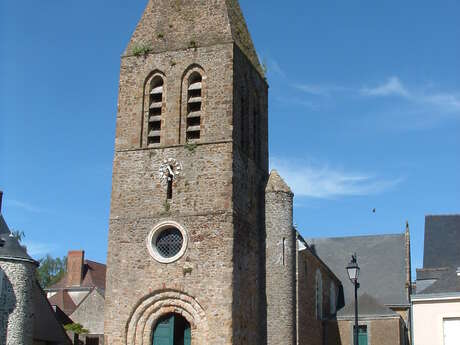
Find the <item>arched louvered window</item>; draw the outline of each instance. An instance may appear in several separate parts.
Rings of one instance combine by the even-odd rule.
[[[152,146],[160,144],[161,136],[162,113],[163,107],[164,81],[162,77],[157,75],[152,80],[150,84],[149,101],[148,121],[147,144],[148,146]]]
[[[321,320],[323,316],[323,284],[321,271],[317,268],[316,275],[316,319]]]
[[[189,79],[187,91],[187,108],[186,131],[186,137],[187,141],[193,140],[200,139],[202,108],[203,101],[202,86],[202,76],[198,72],[194,72],[190,75]]]

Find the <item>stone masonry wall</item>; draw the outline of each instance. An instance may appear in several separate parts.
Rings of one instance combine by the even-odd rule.
[[[266,250],[267,260],[266,264],[267,278],[267,307],[268,345],[274,345],[278,344],[293,345],[296,343],[296,287],[295,283],[296,253],[296,234],[293,229],[292,216],[292,207],[293,197],[292,193],[281,191],[267,191],[266,196],[266,217],[267,239]]]
[[[401,334],[402,324],[402,320],[398,317],[393,318],[379,319],[359,320],[359,325],[367,325],[368,339],[368,345],[403,345],[403,338]],[[331,329],[329,332],[331,335],[326,343],[329,345],[334,345],[338,344],[343,345],[353,345],[353,334],[352,336],[354,320],[340,320],[338,321],[331,321],[328,323],[328,327],[332,327],[332,329],[336,329],[338,323],[338,328],[340,337],[339,342],[333,337],[334,333]]]
[[[234,233],[234,250],[233,257],[234,267],[233,290],[233,344],[246,344],[250,342],[257,344],[266,344],[265,255],[265,188],[268,173],[267,116],[267,84],[236,45],[234,53],[233,141],[233,181]]]
[[[175,307],[179,313],[189,313],[188,321],[192,324],[193,344],[213,343],[218,344],[228,343],[232,339],[233,216],[231,210],[232,191],[231,186],[231,144],[199,145],[192,152],[183,147],[123,152],[116,153],[114,164],[112,211],[110,226],[106,298],[105,331],[107,338],[106,345],[137,344],[126,340],[128,336],[125,332],[142,301],[162,292],[171,292],[173,297],[166,298],[163,302]],[[183,226],[187,232],[189,240],[185,255],[177,261],[166,265],[156,262],[148,253],[146,241],[149,231],[162,220],[174,220]],[[165,208],[165,189],[152,174],[164,157],[173,157],[182,163],[184,174],[175,181],[173,197]]]
[[[105,304],[104,296],[97,289],[93,289],[85,299],[81,303],[78,307],[70,316],[73,321],[82,325],[85,329],[89,330],[89,334],[101,335],[104,334],[104,302]]]
[[[259,324],[249,317],[261,314],[257,299],[259,292],[260,280],[255,283],[251,279],[260,275],[257,271],[257,253],[252,250],[258,243],[260,228],[254,227],[254,214],[245,218],[232,212],[234,187],[238,179],[234,164],[233,127],[233,45],[223,45],[137,57],[123,58],[120,82],[119,111],[117,121],[116,151],[114,161],[107,278],[105,323],[106,343],[113,345],[129,343],[136,344],[143,337],[151,336],[154,323],[141,334],[137,331],[139,323],[155,314],[144,315],[138,308],[145,300],[155,306],[155,296],[166,293],[169,297],[164,301],[174,310],[183,314],[192,325],[192,344],[208,343],[216,344],[239,343],[258,334],[248,326]],[[204,72],[205,95],[201,137],[192,148],[180,141],[181,95],[182,75],[191,65],[200,65]],[[158,70],[165,75],[164,107],[161,145],[157,148],[144,148],[141,135],[142,131],[144,83],[152,72]],[[166,265],[158,263],[148,254],[146,241],[149,231],[162,220],[174,220],[186,229],[189,239],[187,250],[184,256],[176,262]],[[182,172],[173,183],[173,198],[166,202],[166,190],[158,178],[158,168],[165,158],[173,158],[182,164]],[[247,297],[255,298],[253,311],[247,314],[247,302]],[[238,267],[255,267],[255,273]],[[243,237],[239,240],[238,234],[249,234],[248,241]],[[237,257],[248,261],[238,263]],[[234,291],[246,291],[240,295]],[[248,288],[247,284],[257,284]]]
[[[326,321],[335,316],[331,314],[330,295],[331,290],[330,288],[331,284],[335,285],[336,296],[335,301],[337,301],[339,289],[341,283],[309,249],[305,249],[298,253],[297,275],[298,283],[298,345],[322,345],[326,334],[335,332],[332,326],[327,331],[324,326]],[[323,282],[322,284],[323,318],[318,320],[316,313],[316,273],[319,268]]]
[[[35,279],[35,265],[29,262],[0,259],[0,268],[5,274],[3,281],[2,294],[0,308],[0,345],[32,345],[33,341],[33,312],[33,279]]]

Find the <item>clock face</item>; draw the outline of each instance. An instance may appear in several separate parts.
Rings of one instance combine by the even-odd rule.
[[[172,180],[177,178],[182,172],[182,166],[180,162],[173,158],[168,158],[164,160],[163,161],[159,168],[159,177],[162,183],[166,184],[169,180]]]

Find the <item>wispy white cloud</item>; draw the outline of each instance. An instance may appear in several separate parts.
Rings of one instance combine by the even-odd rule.
[[[296,195],[300,196],[318,198],[332,198],[348,196],[360,196],[378,194],[396,186],[402,182],[403,178],[384,179],[376,177],[374,174],[358,172],[345,171],[340,169],[332,168],[326,165],[319,166],[294,159],[279,159],[273,156],[271,159],[271,168],[275,168],[291,187]]]
[[[8,205],[13,207],[20,208],[26,211],[36,213],[42,213],[47,212],[46,210],[40,207],[24,202],[16,200],[10,199],[6,202],[8,202]]]
[[[428,90],[426,86],[419,89],[407,88],[397,76],[391,77],[385,82],[372,88],[367,87],[361,88],[360,93],[365,96],[399,96],[418,107],[429,106],[433,108],[432,110],[439,111],[434,113],[438,117],[440,112],[451,112],[460,114],[460,92],[443,92]]]
[[[374,96],[385,96],[396,95],[409,98],[410,94],[400,81],[398,77],[392,76],[385,82],[377,86],[371,88],[367,87],[362,88],[360,91],[363,95]]]

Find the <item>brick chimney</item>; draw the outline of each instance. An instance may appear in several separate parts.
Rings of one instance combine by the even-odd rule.
[[[67,259],[67,286],[81,286],[82,281],[83,277],[84,259],[84,251],[69,251]]]

